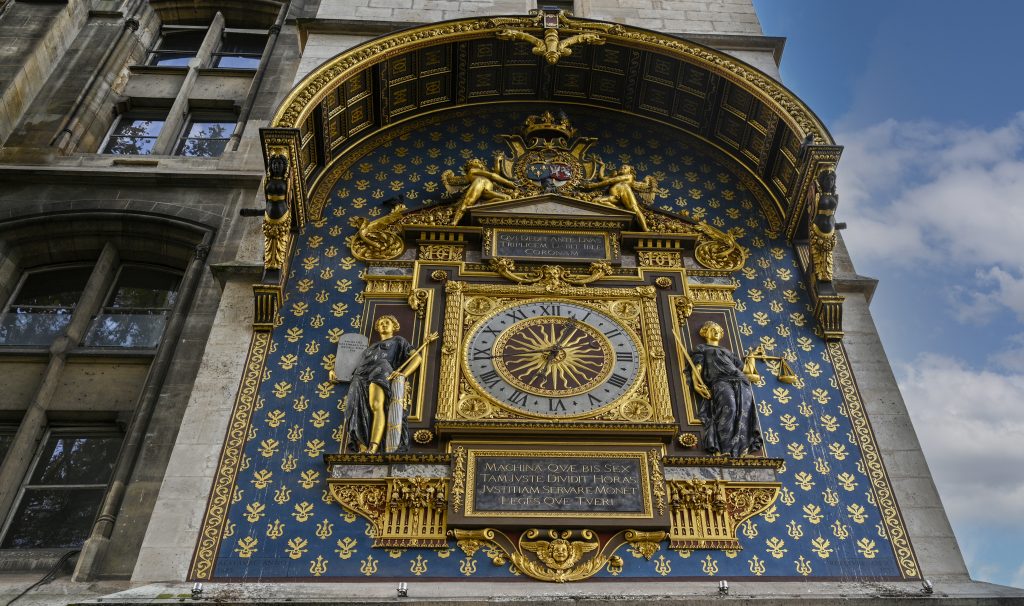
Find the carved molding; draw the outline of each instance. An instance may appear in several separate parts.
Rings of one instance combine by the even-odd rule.
[[[407,547],[445,547],[448,500],[448,484],[446,478],[413,478],[356,479],[328,479],[328,486],[332,498],[345,509],[364,518],[374,527],[374,547],[392,548]]]
[[[737,533],[738,528],[744,521],[769,507],[779,495],[781,483],[757,483],[704,480],[674,480],[667,482],[671,507],[670,548],[675,549],[714,549],[733,550],[741,548]]]

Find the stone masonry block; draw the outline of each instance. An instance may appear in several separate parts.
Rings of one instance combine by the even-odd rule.
[[[382,8],[405,9],[409,9],[413,8],[413,0],[369,0],[369,8]]]
[[[354,13],[355,18],[359,19],[378,18],[391,18],[393,14],[393,9],[389,8],[357,7]]]

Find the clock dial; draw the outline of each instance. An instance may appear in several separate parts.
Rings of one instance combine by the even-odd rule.
[[[583,415],[608,406],[630,391],[640,376],[641,362],[637,340],[632,331],[602,311],[577,302],[546,300],[520,303],[500,310],[481,322],[469,338],[464,362],[470,378],[480,391],[502,404],[533,415],[567,417]]]

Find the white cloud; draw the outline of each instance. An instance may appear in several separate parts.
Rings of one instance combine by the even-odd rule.
[[[955,527],[973,526],[1023,528],[1020,516],[1024,509],[1024,419],[1021,408],[1024,404],[1024,372],[999,373],[975,369],[954,358],[925,353],[913,363],[902,368],[900,385],[936,484]]]
[[[843,235],[856,259],[908,268],[924,266],[938,275],[951,269],[966,271],[967,283],[955,299],[958,315],[965,318],[989,315],[1005,306],[1024,318],[1024,166],[1024,112],[1002,127],[989,131],[945,126],[927,122],[907,123],[890,120],[859,131],[837,134],[837,139],[847,147],[839,167],[840,219],[850,222],[850,229]]]

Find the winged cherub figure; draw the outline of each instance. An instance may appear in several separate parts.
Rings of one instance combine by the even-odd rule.
[[[519,30],[511,29],[502,29],[495,34],[497,38],[505,40],[519,40],[532,44],[531,53],[544,57],[548,64],[555,65],[561,57],[572,55],[571,46],[586,43],[598,45],[604,44],[605,40],[600,35],[593,33],[582,33],[571,36],[563,40],[559,40],[558,29],[549,28],[545,30],[544,40]]]
[[[587,189],[595,189],[603,187],[609,187],[607,195],[595,197],[592,202],[613,206],[619,205],[633,212],[637,218],[643,231],[649,231],[649,227],[636,196],[638,192],[647,204],[653,202],[654,195],[658,193],[657,181],[649,175],[641,181],[637,181],[634,169],[631,165],[624,164],[612,176],[587,185]]]
[[[515,188],[515,184],[496,172],[489,171],[482,160],[474,158],[468,161],[464,168],[464,175],[458,176],[448,169],[441,174],[441,179],[448,192],[453,192],[465,186],[464,192],[450,222],[451,225],[457,225],[461,219],[466,209],[472,206],[479,200],[509,200],[509,195],[495,190],[495,185],[511,188]]]
[[[551,569],[559,571],[569,569],[579,561],[583,554],[592,551],[598,547],[598,542],[568,541],[562,538],[557,538],[551,541],[524,541],[520,544],[523,549],[535,553],[538,559]]]

